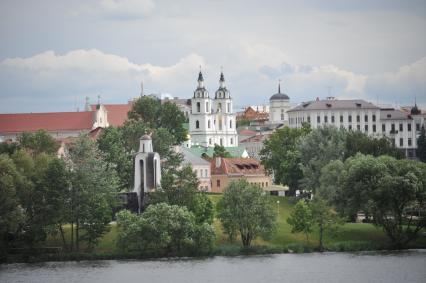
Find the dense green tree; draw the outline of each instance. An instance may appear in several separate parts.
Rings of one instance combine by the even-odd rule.
[[[296,190],[299,189],[299,183],[303,176],[303,173],[300,167],[300,153],[297,148],[301,138],[309,133],[310,129],[308,125],[305,125],[300,129],[285,127],[276,131],[270,138],[264,141],[264,146],[260,153],[262,162],[268,171],[273,174],[275,183],[289,186],[289,194],[294,195]]]
[[[129,119],[143,122],[151,129],[163,128],[168,130],[175,138],[175,144],[179,144],[188,139],[187,138],[188,132],[182,125],[186,122],[186,118],[184,114],[174,103],[168,102],[161,104],[160,100],[147,96],[143,96],[135,101],[131,110],[128,115]]]
[[[346,136],[345,143],[345,154],[344,159],[355,155],[358,153],[375,156],[386,155],[392,156],[399,159],[404,158],[405,156],[402,151],[395,147],[390,141],[387,137],[375,138],[377,137],[372,137],[360,131],[345,131]]]
[[[321,169],[333,160],[343,160],[345,153],[345,132],[332,126],[324,126],[311,131],[308,135],[304,136],[299,145],[298,150],[300,153],[300,160],[303,173],[303,178],[301,181],[301,185],[303,189],[315,193],[317,188],[319,188],[320,184]]]
[[[254,239],[259,236],[267,239],[275,231],[276,225],[276,213],[268,197],[261,188],[253,184],[249,184],[246,180],[242,179],[237,182],[233,181],[229,185],[225,190],[222,197],[218,203],[218,216],[221,222],[225,232],[229,235],[235,235],[237,230],[241,237],[242,243],[244,247],[249,247]]]
[[[424,125],[421,130],[420,134],[417,140],[417,149],[416,154],[418,159],[423,162],[426,162],[426,131],[424,127]]]
[[[231,156],[231,154],[224,148],[226,147],[216,144],[215,143],[214,148],[213,157],[219,157],[230,158]]]
[[[286,222],[291,225],[292,228],[291,233],[304,233],[306,237],[306,241],[309,242],[309,235],[312,231],[313,225],[313,217],[312,212],[306,200],[303,199],[298,201],[294,207],[292,212]]]
[[[75,246],[78,251],[81,240],[86,241],[89,249],[94,247],[101,236],[108,231],[108,225],[112,218],[112,209],[116,204],[116,194],[119,187],[116,172],[109,167],[103,156],[94,143],[86,135],[82,135],[76,140],[74,145],[70,150],[69,159],[69,163],[71,174],[71,213],[72,237],[74,238],[74,224],[76,225],[75,230]],[[84,230],[83,237],[80,237],[80,230]],[[71,246],[74,247],[74,239]]]
[[[363,211],[366,215],[372,217],[373,224],[383,228],[393,246],[398,247],[406,246],[411,241],[417,237],[418,233],[426,224],[425,218],[426,204],[426,166],[422,163],[409,160],[398,160],[389,156],[376,157],[359,154],[346,160],[343,168],[339,168],[342,177],[339,179],[323,178],[322,187],[328,186],[332,187],[336,198],[331,198],[330,202],[334,202],[342,215],[353,216],[359,211]]]
[[[194,215],[185,207],[163,203],[150,205],[142,215],[133,215],[127,211],[122,211],[117,214],[118,230],[118,246],[123,249],[145,252],[149,254],[160,255],[187,254],[208,252],[212,248],[215,235],[212,225],[205,223],[197,225]]]
[[[16,167],[12,160],[6,154],[1,154],[0,157],[0,230],[0,258],[6,254],[9,243],[9,235],[17,235],[18,228],[23,221],[23,212],[19,204],[19,200],[15,189],[21,188],[22,178]]]
[[[39,130],[34,133],[25,132],[21,134],[18,138],[18,140],[21,146],[22,147],[29,150],[36,155],[41,153],[52,154],[56,154],[60,146],[58,142],[50,135],[44,130]]]
[[[206,222],[210,224],[213,220],[213,206],[210,200],[205,193],[198,191],[198,179],[191,166],[186,165],[179,169],[165,171],[161,181],[161,187],[150,194],[150,204],[165,203],[172,205],[184,206],[195,215],[197,223]]]
[[[11,142],[7,141],[5,142],[1,142],[0,145],[0,154],[4,154],[11,155],[15,152],[21,148],[18,142]]]

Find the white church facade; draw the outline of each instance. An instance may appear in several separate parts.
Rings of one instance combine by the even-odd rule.
[[[226,87],[223,72],[221,72],[218,89],[215,93],[214,99],[210,98],[209,93],[205,87],[203,75],[200,70],[198,78],[198,85],[191,100],[191,112],[189,116],[189,122],[190,146],[197,146],[212,147],[216,144],[226,147],[234,147],[238,146],[238,137],[236,129],[236,115],[233,109],[233,102],[229,91]]]

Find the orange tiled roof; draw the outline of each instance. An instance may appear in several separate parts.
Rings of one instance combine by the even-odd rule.
[[[248,175],[266,175],[263,165],[261,165],[259,161],[255,159],[251,158],[221,158],[221,165],[218,167],[216,167],[216,158],[213,158],[211,162],[211,174],[214,175],[243,175],[241,176]]]
[[[34,132],[41,129],[52,132],[57,131],[75,131],[88,130],[92,129],[93,123],[93,112],[51,112],[49,113],[29,113],[7,114],[0,114],[0,133],[7,133]]]

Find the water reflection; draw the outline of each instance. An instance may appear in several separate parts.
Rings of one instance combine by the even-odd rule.
[[[148,282],[152,283],[159,282],[243,282],[247,283],[256,282],[417,282],[425,282],[426,274],[426,250],[416,250],[415,251],[389,252],[332,253],[292,254],[257,256],[218,257],[195,259],[168,259],[145,261],[128,260],[110,261],[55,262],[32,264],[13,264],[0,266],[0,282],[62,282],[67,283],[76,282],[80,283],[89,282]]]

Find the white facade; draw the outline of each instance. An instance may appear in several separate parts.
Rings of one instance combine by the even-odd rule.
[[[189,117],[189,132],[191,140],[191,145],[198,145],[212,147],[216,144],[228,147],[233,147],[238,146],[238,138],[236,128],[236,115],[233,110],[233,103],[229,92],[225,86],[225,82],[223,74],[221,72],[220,87],[215,93],[215,99],[211,99],[208,92],[204,86],[204,80],[201,71],[200,71],[198,79],[198,86],[194,93],[193,97],[191,101],[192,106],[191,113]]]
[[[278,93],[274,94],[270,99],[269,116],[269,122],[272,124],[283,124],[288,123],[288,116],[287,111],[291,109],[290,101],[289,97],[285,94],[281,92],[280,85],[279,83],[278,89]]]
[[[424,123],[424,118],[420,115],[411,115],[402,111],[388,108],[382,109],[370,103],[363,100],[340,100],[328,99],[326,100],[320,100],[304,103],[288,111],[289,119],[289,126],[295,128],[300,128],[305,121],[313,128],[326,125],[331,125],[344,128],[350,130],[362,131],[371,136],[380,137],[384,136],[390,138],[397,148],[404,150],[407,157],[415,157],[415,150],[417,147],[417,138],[420,130]]]

